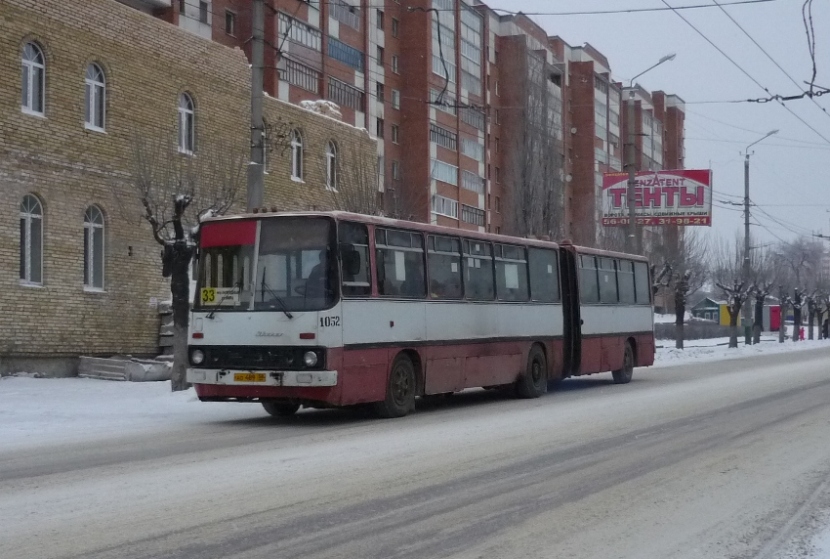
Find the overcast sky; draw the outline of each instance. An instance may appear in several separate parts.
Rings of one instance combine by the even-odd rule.
[[[671,10],[658,12],[597,15],[531,15],[551,35],[559,35],[573,47],[588,42],[608,57],[614,79],[625,82],[667,54],[676,53],[677,57],[644,75],[638,82],[649,90],[661,90],[678,95],[686,101],[686,168],[712,168],[715,199],[713,234],[730,237],[744,226],[740,208],[724,205],[721,200],[743,201],[745,147],[775,128],[781,131],[753,147],[750,163],[750,197],[759,207],[752,209],[753,220],[752,235],[764,242],[795,238],[796,233],[830,232],[830,94],[814,99],[827,113],[808,98],[787,102],[786,106],[819,132],[825,140],[778,103],[701,103],[764,97],[768,95]],[[724,8],[802,88],[812,75],[812,67],[802,15],[803,0],[778,0]],[[714,7],[678,11],[772,94],[793,95],[802,92],[711,0],[667,0],[672,7],[710,3]],[[490,7],[529,13],[615,10],[666,7],[662,0],[484,0]],[[817,0],[813,8],[817,73],[815,83],[830,88],[830,2]],[[734,0],[717,0],[721,5]]]

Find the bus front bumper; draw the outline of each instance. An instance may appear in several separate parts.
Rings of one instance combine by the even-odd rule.
[[[187,382],[194,384],[205,384],[235,386],[261,386],[284,387],[333,387],[337,385],[338,371],[258,371],[244,370],[187,368]]]

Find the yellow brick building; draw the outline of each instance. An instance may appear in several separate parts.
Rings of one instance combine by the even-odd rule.
[[[180,157],[199,157],[199,147],[215,140],[247,150],[250,142],[250,69],[243,52],[206,40],[112,0],[2,0],[0,7],[0,121],[0,374],[18,371],[40,371],[56,375],[74,375],[78,355],[153,354],[157,352],[159,318],[155,303],[169,298],[169,289],[160,272],[159,246],[153,241],[149,227],[138,219],[142,210],[125,184],[134,171],[134,138],[174,142],[194,152]],[[348,157],[361,159],[360,166],[376,165],[376,146],[366,133],[328,117],[266,97],[265,117],[269,123],[285,123],[290,141],[291,130],[298,130],[302,145],[270,150],[265,181],[265,205],[282,209],[327,209],[334,203],[326,186],[326,150],[329,143],[349,147]],[[302,180],[297,179],[292,158],[298,148],[302,154]],[[241,209],[246,198],[243,184],[236,209]]]

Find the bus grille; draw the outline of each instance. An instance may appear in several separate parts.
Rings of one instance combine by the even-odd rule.
[[[320,370],[325,368],[325,352],[322,348],[312,347],[272,347],[250,346],[198,346],[205,354],[205,359],[202,366],[210,368],[249,369],[304,370]],[[309,367],[305,365],[303,357],[307,351],[314,351],[318,357],[318,361],[315,366]]]

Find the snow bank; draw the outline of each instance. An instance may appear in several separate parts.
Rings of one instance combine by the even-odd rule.
[[[793,342],[790,338],[783,343],[778,343],[777,336],[762,336],[760,344],[748,346],[744,344],[743,336],[739,338],[739,346],[735,348],[728,348],[729,337],[687,341],[683,350],[676,349],[674,340],[658,341],[658,346],[655,357],[655,366],[677,365],[698,362],[739,358],[753,355],[778,353],[830,347],[830,340],[809,340]]]

